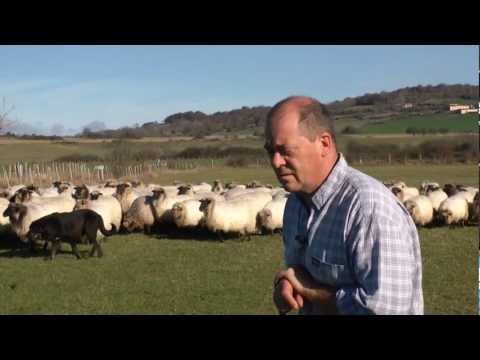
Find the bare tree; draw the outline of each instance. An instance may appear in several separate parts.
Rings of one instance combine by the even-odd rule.
[[[15,123],[16,121],[12,120],[10,117],[11,112],[15,109],[14,108],[13,104],[9,109],[6,105],[6,101],[5,97],[3,97],[2,102],[2,107],[0,110],[0,133],[4,132],[7,129]]]

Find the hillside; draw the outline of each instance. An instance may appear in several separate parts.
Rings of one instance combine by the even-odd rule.
[[[348,125],[352,125],[358,128],[374,121],[386,121],[398,118],[406,118],[437,114],[447,114],[449,103],[459,103],[473,105],[478,103],[479,86],[470,85],[435,85],[408,87],[389,92],[366,94],[358,97],[348,98],[327,104],[327,106],[337,121],[337,130],[341,131]],[[245,106],[240,109],[209,114],[197,111],[191,111],[172,114],[161,121],[145,123],[138,127],[129,127],[113,130],[106,130],[94,132],[85,129],[81,136],[92,138],[133,138],[167,136],[190,136],[201,137],[214,134],[243,133],[258,135],[262,134],[265,119],[270,107],[266,106],[249,107]]]

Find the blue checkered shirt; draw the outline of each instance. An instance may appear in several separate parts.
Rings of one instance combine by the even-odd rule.
[[[336,303],[337,311],[342,314],[423,314],[422,269],[419,241],[417,230],[408,212],[398,200],[381,182],[348,166],[341,152],[338,160],[328,177],[313,196],[311,208],[307,207],[296,194],[292,194],[287,201],[284,215],[283,236],[286,266],[302,265],[318,283],[333,286],[336,290]],[[301,310],[301,314],[322,314],[319,305],[308,303]]]

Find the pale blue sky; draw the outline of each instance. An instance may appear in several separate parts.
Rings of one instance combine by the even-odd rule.
[[[478,69],[479,55],[478,46],[322,46],[110,46],[11,46],[1,45],[0,50],[0,97],[6,97],[7,104],[15,106],[12,117],[42,133],[50,132],[54,124],[62,124],[64,128],[79,131],[86,125],[94,121],[104,122],[107,128],[114,128],[152,121],[159,121],[176,112],[201,111],[208,113],[230,110],[244,106],[272,105],[280,99],[293,94],[303,94],[315,97],[325,103],[370,92],[391,91],[405,86],[448,84],[478,84]]]

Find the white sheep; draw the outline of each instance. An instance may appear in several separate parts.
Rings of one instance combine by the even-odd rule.
[[[440,189],[432,191],[428,191],[426,196],[430,199],[435,214],[436,212],[437,214],[440,205],[444,200],[448,198],[448,195],[442,190]]]
[[[439,212],[439,217],[445,224],[450,225],[459,224],[464,225],[468,221],[469,213],[468,208],[468,204],[464,197],[455,195],[453,195],[442,202],[439,207],[438,214]]]
[[[272,199],[270,194],[264,193],[259,193],[255,194],[251,194],[228,201],[218,201],[211,199],[200,200],[201,204],[200,210],[205,214],[205,224],[208,229],[213,232],[234,233],[242,235],[246,235],[258,233],[257,223],[256,221],[258,212]]]
[[[472,213],[470,217],[470,219],[471,219],[476,222],[480,222],[480,192],[477,192],[474,198],[474,200],[472,208]]]
[[[125,215],[128,211],[128,210],[136,199],[141,196],[141,195],[134,191],[134,189],[128,184],[123,183],[118,185],[116,189],[116,193],[113,195],[119,202],[121,206],[122,212]]]
[[[402,188],[398,186],[395,186],[391,188],[391,190],[398,199],[403,203],[410,198],[414,197],[419,195],[419,191],[417,188],[411,187],[404,187]]]
[[[204,213],[200,209],[201,201],[194,199],[178,202],[174,204],[171,211],[172,213],[173,220],[177,227],[182,228],[192,228],[196,227],[201,226],[204,218]]]
[[[281,230],[283,227],[283,219],[285,206],[287,201],[287,197],[283,197],[277,196],[282,194],[277,194],[276,198],[266,204],[262,210],[257,214],[257,227],[263,232],[273,233],[276,230]]]
[[[193,198],[189,195],[176,195],[168,194],[163,188],[155,189],[153,191],[153,195],[155,199],[153,203],[156,213],[156,218],[155,220],[159,223],[173,223],[173,219],[171,211],[173,206],[175,203],[184,201]]]
[[[137,230],[142,230],[146,233],[151,233],[151,227],[155,224],[155,220],[156,216],[154,207],[153,203],[155,199],[154,196],[142,196],[137,198],[136,198],[124,216],[122,223],[123,227],[129,232]]]
[[[102,218],[105,228],[107,231],[111,230],[113,223],[118,230],[121,224],[122,218],[122,209],[120,204],[118,200],[112,196],[104,196],[100,193],[95,192],[93,196],[86,199],[84,198],[78,198],[74,210],[83,209],[89,209],[94,211],[99,214]],[[97,233],[97,239],[101,239],[105,237],[99,230]]]
[[[227,191],[222,195],[224,196],[226,200],[230,200],[243,196],[247,194],[257,194],[261,193],[272,194],[272,189],[267,188],[265,187],[251,188],[245,189],[237,187],[235,188]]]
[[[224,191],[224,187],[221,181],[219,180],[215,180],[213,184],[212,190],[211,191],[216,193],[220,193]]]
[[[205,182],[202,182],[202,183],[194,185],[191,185],[192,189],[195,193],[202,192],[211,192],[212,190],[212,186],[209,184]]]
[[[7,199],[3,198],[0,198],[0,214],[3,214],[4,212],[8,207],[10,203]],[[8,225],[10,222],[8,217],[0,216],[0,225]]]
[[[420,187],[420,194],[425,195],[427,195],[429,192],[434,191],[440,189],[440,184],[435,182],[427,181],[423,181]]]
[[[41,203],[29,202],[25,204],[14,203],[10,203],[6,210],[2,213],[4,217],[9,217],[10,223],[13,230],[17,235],[21,241],[25,242],[29,241],[27,235],[32,222],[44,216],[57,212],[68,212],[72,211],[73,207],[67,206],[66,202],[60,202]]]
[[[404,205],[410,214],[413,220],[416,225],[423,226],[427,225],[432,222],[434,213],[433,212],[433,207],[430,198],[424,195],[420,195],[409,198],[405,201]]]

